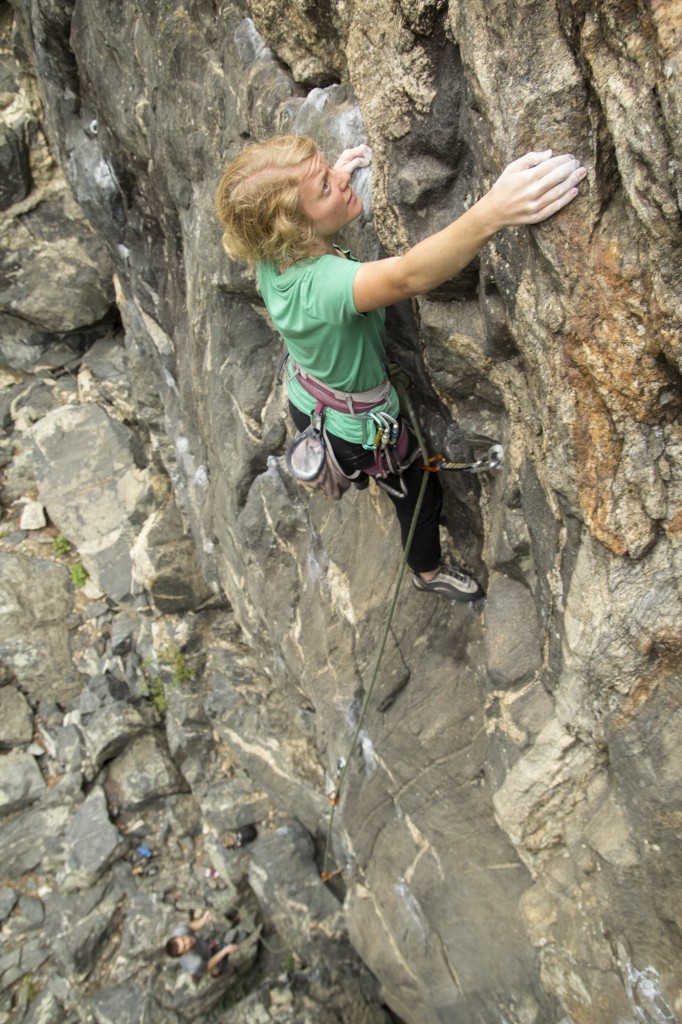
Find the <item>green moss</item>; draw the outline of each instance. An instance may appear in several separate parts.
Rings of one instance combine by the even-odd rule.
[[[37,995],[38,989],[31,975],[27,974],[23,976],[20,984],[19,995],[19,1005],[23,1007],[28,1006],[35,997]]]
[[[144,675],[143,689],[150,704],[157,713],[162,717],[166,714],[168,707],[168,702],[164,684],[162,678],[158,675],[149,676]]]
[[[57,556],[62,557],[68,555],[72,550],[72,545],[63,534],[59,534],[53,539],[52,546],[54,552]]]
[[[168,646],[161,649],[155,659],[144,662],[142,668],[143,681],[142,686],[143,692],[151,705],[158,714],[163,717],[168,709],[168,702],[167,689],[179,687],[190,683],[194,676],[182,651],[178,647]]]
[[[78,562],[70,566],[69,572],[71,580],[74,586],[83,587],[89,578],[89,575],[82,563]]]

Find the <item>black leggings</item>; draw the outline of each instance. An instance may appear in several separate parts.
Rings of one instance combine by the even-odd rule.
[[[440,565],[441,553],[439,534],[439,521],[442,504],[442,489],[436,474],[430,473],[407,562],[415,572],[430,572]],[[386,492],[394,505],[400,526],[402,543],[405,548],[422,480],[423,472],[418,458],[408,468],[402,476],[408,491],[406,496],[398,498]],[[336,458],[343,471],[350,475],[356,470],[362,470],[374,465],[375,459],[373,452],[329,433],[328,438]],[[298,430],[304,430],[310,423],[310,418],[289,403],[290,414]],[[399,476],[389,474],[385,479],[386,485],[402,493]],[[410,431],[408,455],[417,447],[417,441]],[[365,478],[367,474],[362,474],[361,479]]]

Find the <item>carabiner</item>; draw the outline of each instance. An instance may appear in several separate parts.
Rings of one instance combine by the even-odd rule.
[[[494,444],[489,449],[485,456],[476,462],[468,466],[465,471],[473,473],[477,473],[498,470],[502,464],[504,457],[504,450],[502,445],[498,444]]]

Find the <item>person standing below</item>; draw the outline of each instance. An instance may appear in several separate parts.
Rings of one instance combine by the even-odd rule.
[[[327,437],[338,465],[360,487],[380,469],[371,441],[378,422],[397,422],[397,431],[404,440],[399,473],[384,473],[381,483],[395,506],[405,547],[423,474],[416,457],[417,442],[404,427],[395,390],[386,379],[384,341],[384,310],[387,306],[431,291],[461,271],[499,230],[505,227],[540,223],[574,200],[586,170],[573,155],[554,156],[551,150],[529,153],[509,164],[488,193],[445,228],[419,242],[403,255],[362,263],[336,244],[338,233],[362,213],[362,201],[351,186],[351,171],[370,162],[371,152],[366,145],[344,151],[333,167],[310,137],[281,135],[248,146],[225,168],[215,197],[226,252],[232,258],[256,263],[261,294],[271,318],[289,349],[288,393],[290,414],[297,428],[303,431],[323,404]],[[438,525],[443,495],[436,474],[430,475],[408,559],[415,588],[468,603],[484,596],[479,584],[459,568],[442,563]]]
[[[227,957],[238,949],[234,943],[219,949],[217,944],[206,940],[198,934],[212,918],[211,910],[207,910],[202,917],[174,929],[165,945],[166,954],[178,959],[181,967],[197,980],[207,973],[214,977],[221,975],[227,967]]]

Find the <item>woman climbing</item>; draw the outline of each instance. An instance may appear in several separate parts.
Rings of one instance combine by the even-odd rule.
[[[305,430],[316,410],[324,409],[326,436],[341,470],[359,486],[366,486],[368,473],[383,477],[380,482],[395,505],[405,546],[423,474],[415,458],[416,442],[403,423],[395,391],[386,380],[384,344],[384,307],[432,290],[462,270],[497,231],[507,226],[539,223],[572,201],[587,171],[570,155],[553,156],[551,150],[529,153],[509,165],[486,195],[447,227],[416,244],[403,255],[362,263],[334,243],[339,232],[362,213],[362,201],[350,185],[352,170],[368,164],[372,153],[366,145],[344,151],[332,167],[312,139],[302,136],[277,136],[247,148],[226,167],[217,192],[217,210],[223,229],[223,244],[230,257],[255,262],[262,296],[272,320],[286,342],[290,354],[289,407],[296,428]],[[438,528],[442,494],[436,474],[430,474],[408,559],[415,587],[459,601],[476,601],[484,595],[478,583],[458,568],[442,563]]]

